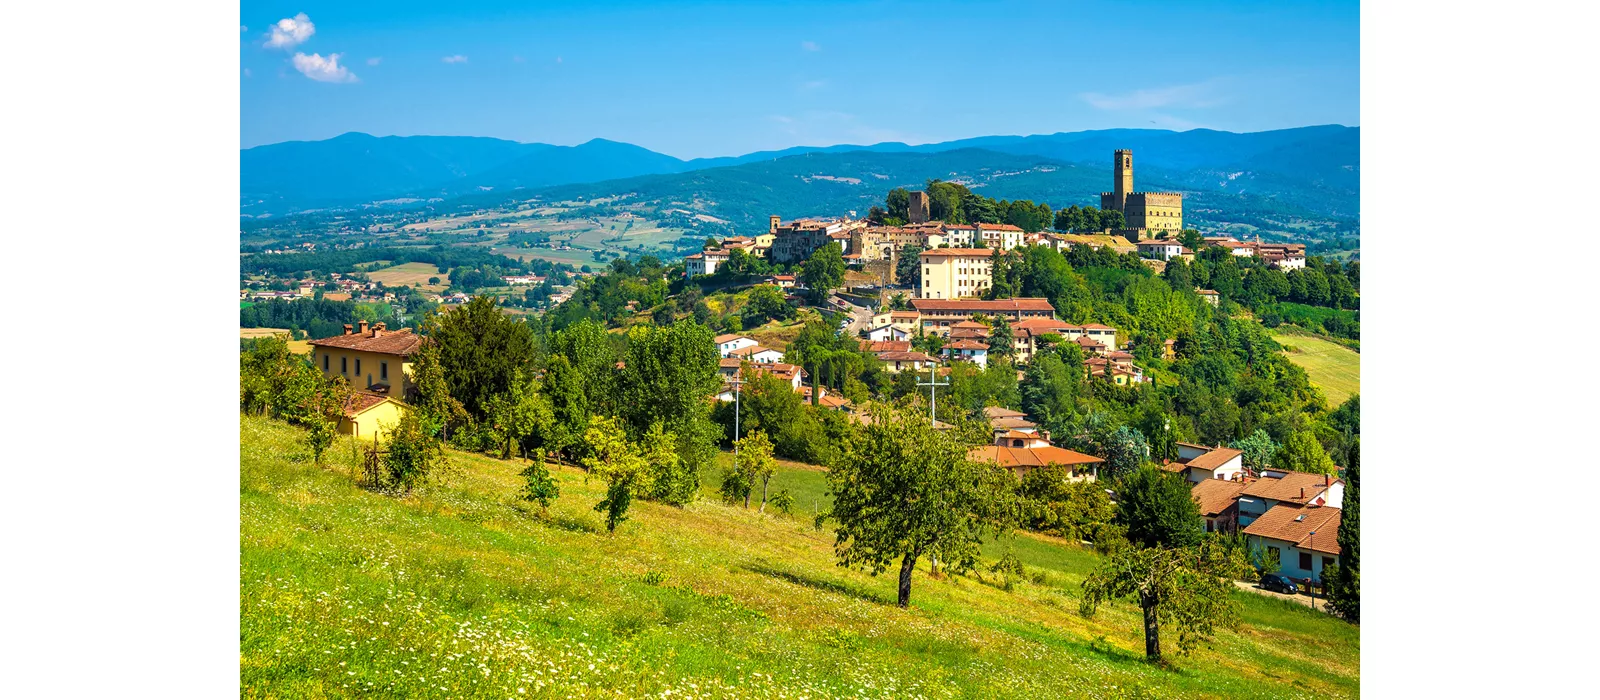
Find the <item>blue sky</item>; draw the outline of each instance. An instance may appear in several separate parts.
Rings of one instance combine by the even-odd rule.
[[[1208,128],[1247,131],[1359,121],[1359,14],[1357,2],[886,2],[690,3],[606,2],[347,2],[244,2],[240,20],[241,148],[289,140],[320,140],[353,130],[379,135],[471,135],[570,145],[598,137],[629,142],[682,158],[728,155],[793,146],[890,141],[922,143],[985,135],[1049,133],[1104,128]]]

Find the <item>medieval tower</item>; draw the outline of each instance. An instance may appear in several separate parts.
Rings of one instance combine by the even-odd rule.
[[[1139,192],[1134,190],[1131,149],[1119,149],[1114,151],[1113,173],[1113,191],[1101,193],[1101,209],[1123,212],[1125,227],[1118,232],[1133,242],[1157,237],[1160,232],[1175,234],[1183,229],[1182,212],[1182,194],[1173,192]]]

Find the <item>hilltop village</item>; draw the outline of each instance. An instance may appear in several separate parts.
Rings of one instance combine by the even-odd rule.
[[[284,319],[302,308],[345,315],[316,319],[302,355],[274,336],[241,343],[241,409],[303,426],[316,463],[348,448],[354,476],[365,488],[402,496],[438,478],[447,449],[514,461],[525,484],[513,499],[547,509],[563,497],[559,472],[570,467],[605,483],[605,498],[589,505],[608,533],[625,527],[636,501],[683,507],[702,498],[786,516],[803,507],[817,528],[834,528],[839,564],[879,571],[899,566],[898,605],[909,605],[914,571],[969,573],[984,559],[981,532],[1028,531],[1086,548],[1112,571],[1164,556],[1200,588],[1183,602],[1141,599],[1147,615],[1160,615],[1161,605],[1204,605],[1205,624],[1236,625],[1225,601],[1236,595],[1276,595],[1359,620],[1358,522],[1343,515],[1358,511],[1359,395],[1331,399],[1279,341],[1358,344],[1359,264],[1308,256],[1303,245],[1210,235],[1184,227],[1182,194],[1134,191],[1131,152],[1115,152],[1113,187],[1096,207],[1052,209],[1035,202],[990,200],[957,183],[932,181],[921,191],[893,190],[864,217],[770,219],[766,233],[712,238],[681,262],[618,258],[598,270],[451,267],[440,257],[416,261],[415,277],[483,278],[479,287],[563,289],[530,313],[486,292],[400,315],[360,319],[385,290],[342,275],[334,283],[372,301],[270,300]],[[1084,610],[1127,593],[1110,578],[1084,582]],[[773,475],[819,472],[827,485],[798,495]],[[949,506],[930,512],[894,489],[934,494]],[[1005,571],[1008,587],[1024,566],[1005,554],[987,571]],[[1162,658],[1158,631],[1146,627],[1146,658]],[[1180,620],[1181,634],[1210,635]],[[1298,337],[1268,332],[1294,324]],[[910,527],[915,536],[878,539]]]

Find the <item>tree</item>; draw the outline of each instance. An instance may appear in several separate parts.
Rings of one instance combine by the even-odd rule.
[[[1099,218],[1099,224],[1096,230],[1110,230],[1122,229],[1126,227],[1124,213],[1116,210],[1101,210]]]
[[[758,285],[750,290],[745,309],[745,327],[750,328],[763,324],[770,320],[786,320],[792,317],[795,311],[778,287],[771,285]]]
[[[582,463],[591,475],[605,480],[608,485],[606,496],[595,506],[595,510],[604,514],[608,532],[614,532],[617,525],[626,520],[626,513],[634,497],[649,493],[651,474],[646,460],[628,443],[621,421],[614,417],[592,416],[583,437],[587,454]]]
[[[320,389],[311,398],[300,423],[308,429],[307,443],[313,452],[313,462],[321,465],[323,456],[337,435],[337,425],[343,417],[343,409],[351,394],[348,384],[340,377],[322,378]],[[317,373],[312,367],[309,372]]]
[[[1035,530],[1074,540],[1089,540],[1099,543],[1108,533],[1107,526],[1113,522],[1115,509],[1103,486],[1095,481],[1071,481],[1069,469],[1056,465],[1050,465],[1045,467],[1031,470],[1022,478],[1018,493],[1024,501],[1026,523]]]
[[[699,490],[698,473],[702,467],[708,467],[716,455],[716,442],[721,439],[721,429],[711,421],[712,404],[708,399],[718,393],[722,386],[714,335],[708,328],[692,321],[681,321],[665,327],[634,326],[627,332],[628,345],[623,368],[611,371],[616,375],[617,413],[624,421],[630,436],[640,440],[657,422],[676,442],[676,452],[680,459],[671,470],[660,473],[645,493],[647,497],[676,505],[688,504]]]
[[[402,494],[407,493],[425,481],[443,459],[443,446],[439,438],[440,426],[420,411],[402,411],[399,421],[393,426],[381,425],[387,435],[386,451],[383,456],[383,462],[386,480],[385,486]]]
[[[1230,446],[1243,452],[1242,458],[1244,466],[1256,474],[1271,465],[1271,461],[1280,447],[1265,430],[1257,428],[1249,437],[1234,441]]]
[[[549,505],[560,495],[560,490],[548,467],[542,459],[535,458],[531,460],[529,466],[522,471],[521,475],[525,480],[525,485],[521,495],[524,500],[540,503],[541,508],[548,510]]]
[[[831,290],[839,287],[843,284],[845,265],[839,244],[831,242],[815,250],[804,264],[800,278],[807,288],[813,303],[820,303],[826,299]]]
[[[584,319],[554,334],[550,342],[550,353],[545,374],[545,389],[551,406],[552,418],[544,443],[546,448],[571,455],[572,450],[580,445],[593,415],[612,413],[616,400],[615,391],[617,354],[603,326],[591,319]]]
[[[895,559],[900,559],[898,606],[909,606],[912,572],[919,557],[933,554],[953,570],[968,570],[975,564],[985,532],[998,535],[1010,530],[1014,521],[1010,501],[1015,479],[996,466],[975,463],[968,458],[968,448],[945,431],[934,430],[920,413],[907,407],[892,410],[880,405],[873,413],[874,420],[863,428],[826,475],[835,501],[830,515],[837,520],[835,551],[841,566],[866,566],[876,576]]]
[[[1149,458],[1149,447],[1144,437],[1138,430],[1125,425],[1111,429],[1108,424],[1091,433],[1090,440],[1094,447],[1106,460],[1101,469],[1101,478],[1117,479],[1134,471]]]
[[[989,354],[991,362],[1002,362],[1009,363],[1014,362],[1016,352],[1013,333],[1011,329],[1009,319],[1002,313],[997,313],[987,319],[990,330]]]
[[[1329,599],[1328,608],[1351,623],[1360,623],[1360,540],[1359,536],[1360,512],[1359,441],[1350,448],[1349,464],[1345,479],[1346,483],[1337,538],[1340,549],[1340,563],[1332,573],[1324,571]]]
[[[511,459],[516,447],[522,447],[527,439],[535,434],[547,431],[552,415],[548,400],[539,392],[537,384],[519,370],[509,390],[491,397],[487,405],[488,419],[497,435],[504,437],[501,459]]]
[[[1274,461],[1275,465],[1280,469],[1321,474],[1334,474],[1338,469],[1321,444],[1310,431],[1293,431],[1276,455]]]
[[[1191,496],[1189,483],[1180,476],[1164,472],[1151,465],[1147,465],[1122,478],[1117,488],[1118,503],[1114,522],[1127,528],[1126,536],[1130,542],[1143,547],[1185,547],[1197,544],[1201,539],[1203,524],[1197,505]]]
[[[762,431],[752,431],[745,437],[736,441],[738,459],[738,463],[731,468],[725,482],[723,498],[730,501],[743,500],[744,508],[749,508],[755,485],[759,482],[762,493],[761,509],[763,513],[768,497],[768,488],[771,477],[774,475],[776,463],[773,457],[773,445]],[[735,493],[730,493],[725,485],[730,481],[740,486]]]
[[[429,335],[439,345],[439,359],[452,396],[459,400],[467,413],[478,419],[485,418],[488,398],[509,390],[518,372],[532,370],[535,349],[533,335],[528,325],[501,312],[494,297],[479,296],[448,313],[428,319]]]
[[[887,216],[896,218],[905,221],[909,220],[909,191],[902,187],[898,187],[889,191],[885,200],[885,211]]]
[[[1232,598],[1234,587],[1230,580],[1238,565],[1208,541],[1206,545],[1191,549],[1133,548],[1121,550],[1108,557],[1083,583],[1084,597],[1080,605],[1081,615],[1092,616],[1099,606],[1121,598],[1134,597],[1142,609],[1146,659],[1155,663],[1162,663],[1160,629],[1163,624],[1177,627],[1179,654],[1186,654],[1211,637],[1217,627],[1232,628],[1238,625],[1238,606]]]
[[[916,289],[921,289],[921,269],[920,258],[921,248],[911,244],[906,244],[900,249],[895,264],[895,278],[898,284]]]

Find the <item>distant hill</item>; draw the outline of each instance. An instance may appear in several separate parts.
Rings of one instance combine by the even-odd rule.
[[[276,144],[241,150],[241,213],[253,215],[327,207],[347,207],[390,198],[448,198],[477,192],[564,185],[775,162],[797,156],[862,153],[875,155],[854,158],[863,164],[876,155],[930,154],[977,150],[1024,159],[989,163],[991,169],[1040,160],[1090,166],[1100,174],[1092,194],[1108,188],[1111,150],[1133,148],[1138,189],[1165,187],[1223,192],[1273,200],[1329,216],[1355,217],[1359,212],[1359,128],[1331,125],[1248,133],[1196,130],[1115,129],[1028,136],[989,136],[916,146],[893,142],[864,145],[806,146],[727,157],[683,160],[629,144],[597,139],[573,147],[472,137],[375,137],[357,132],[322,141]],[[959,156],[952,166],[983,168],[969,156]],[[1019,190],[1010,196],[1049,200],[1047,196]],[[893,169],[915,161],[890,161],[874,167]]]
[[[682,160],[626,143],[597,139],[573,147],[475,137],[376,137],[355,132],[322,141],[274,144],[241,150],[241,214],[282,213],[314,208],[350,206],[393,198],[452,197],[476,191],[534,187],[629,177],[649,173],[676,172],[686,167]]]

